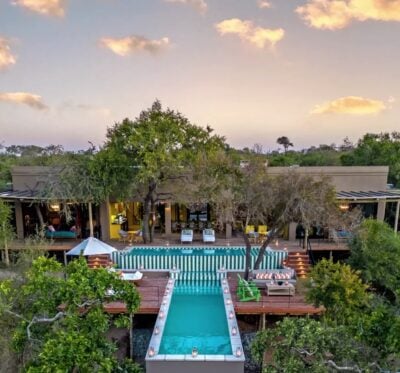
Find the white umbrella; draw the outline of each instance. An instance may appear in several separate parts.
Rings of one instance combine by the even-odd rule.
[[[115,251],[117,251],[115,248],[93,237],[89,237],[76,246],[65,254],[68,255],[85,255],[83,256],[93,255],[110,254]]]

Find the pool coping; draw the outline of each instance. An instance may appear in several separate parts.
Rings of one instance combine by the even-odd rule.
[[[227,272],[224,268],[217,271],[222,291],[225,312],[232,351],[231,355],[189,354],[158,354],[161,344],[162,338],[167,320],[169,310],[176,279],[179,274],[179,270],[175,270],[171,273],[163,296],[161,305],[146,354],[145,362],[168,361],[205,362],[240,362],[244,363],[245,358],[233,303],[230,292],[229,285],[226,276]]]

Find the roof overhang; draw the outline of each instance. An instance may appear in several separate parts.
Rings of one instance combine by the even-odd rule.
[[[394,189],[383,191],[340,191],[336,193],[336,197],[338,200],[351,201],[363,202],[383,200],[394,201],[400,201],[400,190]]]
[[[20,201],[39,202],[43,202],[55,200],[54,198],[50,198],[43,195],[43,192],[39,191],[31,190],[8,190],[10,191],[6,191],[0,192],[0,199],[2,199],[8,201]]]

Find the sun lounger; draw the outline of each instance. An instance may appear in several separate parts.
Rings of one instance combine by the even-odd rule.
[[[181,243],[188,242],[190,242],[190,244],[193,240],[193,230],[191,229],[183,229],[181,232]]]
[[[203,232],[203,242],[206,243],[210,243],[208,242],[214,243],[215,241],[215,231],[212,229],[204,229]]]

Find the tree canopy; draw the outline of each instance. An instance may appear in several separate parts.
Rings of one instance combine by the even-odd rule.
[[[145,242],[151,239],[151,229],[156,202],[169,200],[174,197],[179,200],[178,191],[184,192],[192,175],[191,168],[198,155],[224,148],[224,138],[212,134],[212,130],[208,127],[206,130],[192,124],[180,113],[169,109],[163,110],[160,102],[156,100],[149,109],[144,111],[133,121],[126,119],[120,123],[117,123],[107,131],[107,141],[98,156],[99,161],[107,177],[107,184],[114,195],[125,197],[134,195],[138,196],[144,204],[143,232]]]
[[[353,268],[360,270],[362,278],[367,282],[371,283],[374,287],[378,287],[379,291],[390,297],[394,297],[400,305],[400,238],[396,232],[385,223],[370,219],[363,221],[361,226],[350,245],[350,255],[349,262]]]
[[[21,357],[22,367],[29,372],[82,371],[93,371],[110,372],[117,371],[119,363],[114,356],[115,345],[107,339],[105,334],[111,323],[111,316],[104,311],[104,306],[107,301],[120,300],[125,302],[128,312],[133,314],[139,306],[139,296],[134,286],[119,279],[117,275],[104,269],[93,270],[88,268],[84,258],[70,262],[63,273],[61,265],[54,260],[39,256],[33,263],[31,268],[20,277],[0,282],[0,306],[1,324],[12,334],[12,345],[17,354]],[[129,318],[121,316],[119,322],[125,325],[129,325]]]

